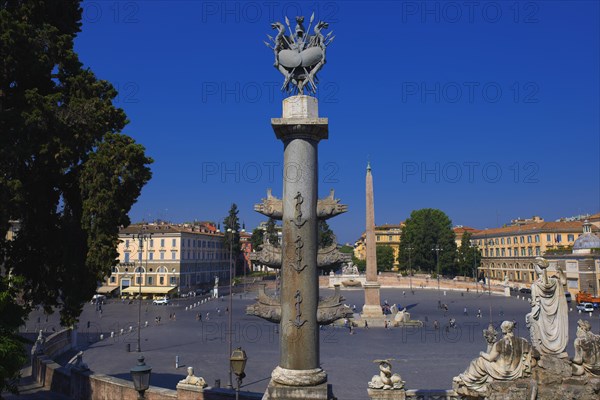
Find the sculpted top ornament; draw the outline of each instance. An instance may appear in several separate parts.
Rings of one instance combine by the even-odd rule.
[[[304,94],[305,86],[307,93],[316,94],[318,79],[316,75],[326,62],[326,48],[333,40],[332,31],[324,36],[321,31],[328,28],[328,23],[320,21],[315,25],[313,30],[314,34],[310,35],[309,31],[314,20],[314,12],[309,21],[308,29],[304,29],[304,16],[296,17],[296,25],[293,32],[289,20],[286,16],[285,21],[290,34],[286,36],[286,27],[280,22],[271,23],[271,27],[279,32],[274,38],[268,34],[269,42],[263,42],[274,51],[275,61],[274,65],[283,75],[285,79],[281,90],[290,94]]]

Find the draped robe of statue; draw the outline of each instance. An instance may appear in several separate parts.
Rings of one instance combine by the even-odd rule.
[[[529,373],[531,368],[531,346],[526,339],[513,336],[514,323],[506,320],[501,326],[505,336],[494,344],[488,353],[481,352],[479,357],[473,360],[465,372],[454,378],[454,382],[467,389],[474,392],[483,393],[487,392],[487,384],[492,381],[508,381],[518,379]]]
[[[566,278],[562,270],[559,270],[559,278],[549,278],[546,271],[548,264],[546,260],[540,258],[536,260],[536,270],[539,275],[538,280],[531,285],[531,302],[532,310],[526,317],[526,321],[529,328],[533,347],[541,354],[547,355],[566,356],[564,352],[568,342],[568,307],[563,286],[566,282]]]

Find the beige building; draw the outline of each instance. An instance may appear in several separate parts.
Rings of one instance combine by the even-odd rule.
[[[566,274],[567,278],[567,287],[569,291],[573,296],[580,292],[585,292],[596,297],[600,296],[600,238],[596,234],[592,233],[592,224],[585,220],[583,227],[583,233],[575,242],[571,251],[559,252],[554,252],[546,256],[550,264],[550,268],[555,270],[560,266]]]
[[[394,269],[397,270],[398,266],[398,258],[401,234],[404,223],[398,224],[386,224],[378,226],[375,226],[375,237],[377,246],[384,246],[386,245],[392,247],[394,254]],[[363,233],[354,246],[354,256],[359,259],[363,260],[366,259],[366,233]]]
[[[482,254],[482,259],[479,276],[491,277],[492,280],[501,281],[508,277],[509,281],[520,286],[533,282],[536,278],[533,263],[535,257],[570,251],[577,238],[583,234],[583,221],[566,221],[564,222],[539,222],[482,230],[473,235],[473,241],[478,247]],[[592,227],[594,233],[599,232],[598,228]]]
[[[140,289],[144,297],[162,296],[175,293],[186,293],[202,286],[212,286],[216,275],[224,282],[229,281],[229,250],[224,248],[224,236],[211,224],[186,224],[152,223],[150,224],[134,224],[121,230],[119,234],[120,242],[117,249],[119,256],[119,263],[112,268],[112,272],[98,292],[128,295],[136,295]],[[137,239],[143,234],[144,240]]]

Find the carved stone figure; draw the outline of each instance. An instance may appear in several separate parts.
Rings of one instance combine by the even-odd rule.
[[[576,336],[577,336],[574,342],[575,351],[575,355],[572,360],[573,364],[573,374],[577,376],[587,373],[594,376],[600,376],[600,335],[597,335],[591,332],[591,325],[589,321],[583,320],[579,320]]]
[[[43,354],[44,350],[44,347],[45,339],[43,336],[43,332],[44,331],[40,330],[37,338],[32,348],[31,353],[33,355]]]
[[[508,381],[518,379],[531,373],[531,356],[532,350],[531,346],[526,339],[513,336],[514,323],[510,321],[504,321],[501,326],[504,337],[495,343],[489,352],[480,352],[480,356],[472,361],[466,371],[453,379],[455,385],[455,389],[458,393],[467,394],[474,393],[485,394],[488,389],[488,384],[493,381]]]
[[[255,205],[254,210],[268,217],[270,217],[276,220],[281,220],[283,216],[283,209],[282,200],[273,196],[272,194],[272,190],[268,188],[267,193],[267,197],[262,199],[261,203]]]
[[[328,23],[321,21],[316,23],[313,36],[308,33],[314,20],[314,12],[309,21],[308,29],[303,28],[304,17],[296,17],[297,24],[293,33],[288,18],[284,18],[290,35],[286,35],[286,26],[280,22],[271,23],[271,27],[278,32],[274,38],[268,35],[269,42],[263,42],[274,51],[274,67],[278,69],[284,77],[282,92],[304,94],[305,87],[308,93],[316,93],[318,80],[316,75],[326,62],[326,48],[334,39],[331,32],[324,36],[322,30],[328,28]]]
[[[530,304],[533,310],[525,317],[530,333],[533,347],[542,355],[556,355],[562,357],[566,357],[565,349],[568,341],[568,308],[563,286],[566,285],[566,277],[562,269],[557,268],[559,278],[547,276],[548,261],[541,257],[536,257],[535,268],[538,275],[537,281],[532,284]]]
[[[321,220],[325,220],[333,217],[342,213],[347,212],[349,206],[339,203],[340,199],[335,199],[334,195],[334,191],[332,188],[328,197],[318,200],[317,207],[317,217]]]
[[[190,385],[199,386],[203,388],[207,386],[207,384],[204,378],[195,376],[193,367],[189,366],[187,370],[188,375],[182,380],[178,382],[181,384],[186,384]]]
[[[335,267],[347,262],[351,261],[351,254],[339,252],[335,238],[333,244],[328,247],[318,249],[317,258],[317,268],[326,268]],[[269,267],[278,269],[281,268],[282,262],[282,248],[274,246],[271,243],[264,242],[260,251],[250,253],[249,258],[253,261]],[[297,268],[293,268],[298,272],[303,270],[303,264],[296,264],[295,264]],[[297,248],[303,246],[303,242],[300,237],[300,241],[294,242]],[[297,256],[301,254],[299,250],[295,253],[296,257],[296,263],[298,260]]]
[[[83,351],[79,351],[75,356],[70,359],[66,366],[68,370],[69,369],[74,369],[82,371],[86,371],[90,369],[89,368],[87,364],[83,362]]]
[[[392,374],[392,365],[391,363],[392,359],[386,359],[384,360],[375,360],[372,362],[379,363],[379,369],[380,371],[378,375],[374,375],[370,382],[368,383],[368,387],[372,389],[395,390],[399,390],[404,388],[405,382],[401,380],[401,376],[398,374]]]

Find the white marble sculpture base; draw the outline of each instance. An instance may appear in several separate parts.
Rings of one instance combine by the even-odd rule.
[[[335,398],[332,394],[331,385],[324,383],[314,386],[307,386],[303,387],[293,386],[288,386],[280,384],[271,380],[263,397],[262,400],[331,400]]]

